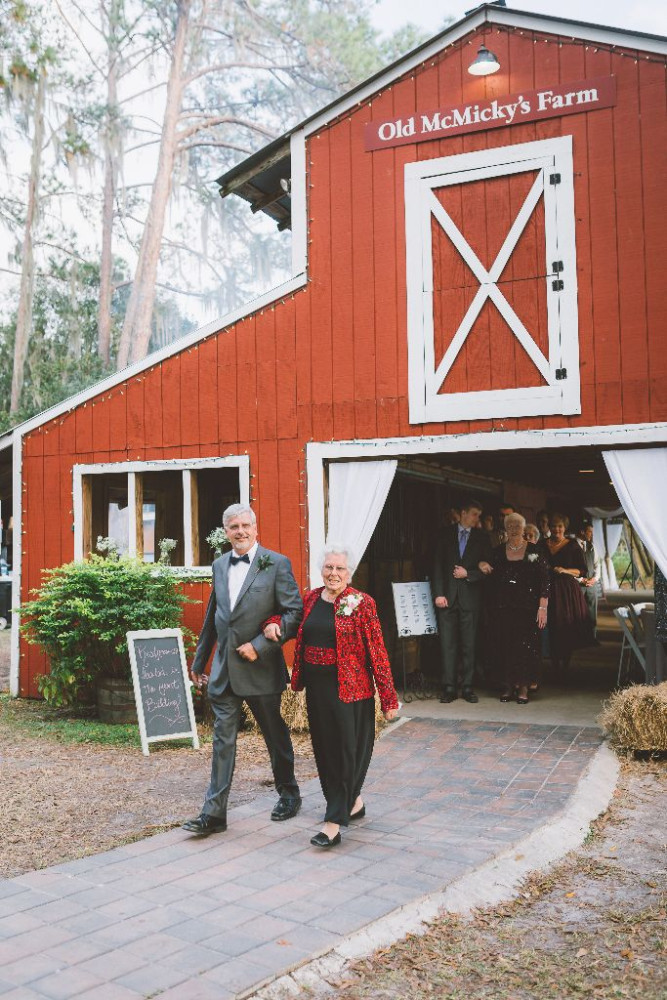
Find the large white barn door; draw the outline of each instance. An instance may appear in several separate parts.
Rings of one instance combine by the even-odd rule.
[[[580,413],[578,334],[572,147],[569,136],[407,164],[405,170],[410,422],[415,423]]]

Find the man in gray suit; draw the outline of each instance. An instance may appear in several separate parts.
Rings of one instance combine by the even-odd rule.
[[[211,777],[201,814],[183,825],[183,829],[200,837],[226,830],[227,803],[234,770],[237,737],[241,720],[242,702],[246,701],[258,724],[267,746],[279,799],[271,814],[272,820],[279,821],[294,817],[302,804],[294,772],[294,753],[288,728],[280,713],[281,698],[288,676],[281,645],[296,635],[304,607],[288,558],[258,545],[256,516],[248,505],[233,504],[224,511],[223,524],[233,549],[213,562],[213,588],[191,670],[192,681],[199,687],[207,683],[209,700],[215,717]],[[217,641],[217,647],[208,681],[203,671]],[[273,638],[265,638],[263,626],[270,619],[281,619],[267,626]]]

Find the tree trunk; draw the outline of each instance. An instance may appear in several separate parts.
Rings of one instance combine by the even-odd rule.
[[[34,289],[34,233],[38,216],[42,148],[44,135],[44,112],[46,81],[45,73],[40,70],[35,102],[34,127],[28,195],[21,264],[21,276],[15,337],[10,405],[10,415],[14,415],[18,412],[24,379],[25,365],[31,332]]]
[[[114,139],[117,126],[116,116],[118,111],[117,92],[118,57],[115,27],[112,10],[110,17],[110,33],[108,41],[109,51],[107,85],[108,120],[104,138],[104,182],[102,220],[102,240],[100,266],[100,283],[98,317],[98,354],[107,365],[110,360],[110,350],[112,321],[111,314],[111,305],[113,290],[113,251],[112,247],[115,193],[116,189],[117,167],[114,146]]]
[[[177,127],[182,104],[186,41],[192,0],[181,0],[178,6],[178,17],[168,84],[165,113],[162,128],[158,165],[142,239],[135,275],[125,317],[118,351],[117,366],[119,370],[134,362],[142,359],[147,355],[151,336],[151,325],[158,265],[166,210],[172,187],[172,177],[178,142]]]

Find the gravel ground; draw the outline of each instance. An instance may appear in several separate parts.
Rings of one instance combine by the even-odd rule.
[[[199,812],[208,780],[211,751],[210,742],[196,750],[164,744],[145,758],[139,749],[111,748],[87,744],[68,744],[23,734],[0,716],[0,877],[12,877],[28,871],[102,851],[176,825]],[[240,733],[234,782],[230,799],[231,806],[247,802],[273,785],[266,748],[259,735]],[[297,776],[302,782],[316,775],[308,736],[294,737]]]
[[[667,996],[667,766],[664,761],[635,761],[625,760],[619,785],[608,813],[595,824],[585,846],[551,870],[528,879],[517,901],[496,909],[474,913],[470,918],[448,917],[438,920],[424,936],[413,936],[352,966],[326,995],[327,1000],[477,1000],[661,1000]],[[313,992],[301,992],[293,1000],[313,1000]]]

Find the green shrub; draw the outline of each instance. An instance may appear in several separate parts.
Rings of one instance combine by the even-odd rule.
[[[126,631],[181,627],[182,607],[188,600],[182,592],[177,577],[167,568],[124,557],[115,561],[92,554],[88,561],[70,563],[45,572],[42,587],[34,591],[35,599],[21,607],[22,622],[21,628],[27,639],[41,648],[49,659],[50,673],[39,678],[39,691],[50,704],[73,705],[98,676],[131,679]]]

